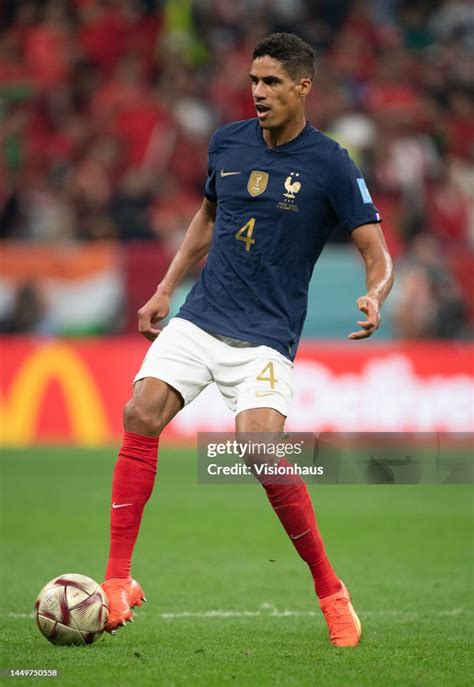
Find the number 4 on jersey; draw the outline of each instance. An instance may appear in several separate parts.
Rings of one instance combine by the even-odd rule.
[[[252,238],[252,235],[255,224],[255,218],[250,218],[248,222],[237,231],[235,235],[236,240],[241,241],[245,243],[245,250],[250,252],[251,245],[255,243],[255,239]]]

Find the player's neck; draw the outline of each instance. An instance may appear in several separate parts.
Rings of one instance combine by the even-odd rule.
[[[263,129],[262,131],[263,139],[268,147],[273,148],[287,143],[293,140],[302,132],[306,125],[306,120],[304,115],[297,120],[285,123],[282,127],[271,129]]]

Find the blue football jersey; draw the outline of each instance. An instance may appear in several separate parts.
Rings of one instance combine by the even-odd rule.
[[[339,224],[348,233],[360,225],[381,221],[361,173],[343,148],[333,140],[308,124],[295,139],[274,148],[267,147],[257,118],[221,126],[212,136],[209,147],[209,167],[204,196],[217,204],[216,222],[206,265],[177,315],[210,332],[272,347],[291,360],[295,355],[306,315],[308,288],[314,266],[331,231]]]

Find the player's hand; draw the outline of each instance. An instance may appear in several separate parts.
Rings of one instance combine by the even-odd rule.
[[[358,297],[357,302],[358,309],[365,314],[367,318],[366,320],[359,320],[357,323],[361,329],[348,335],[348,338],[355,340],[369,337],[378,329],[381,320],[379,304],[375,297],[367,296]]]
[[[162,331],[154,326],[168,315],[170,308],[170,297],[166,294],[161,293],[158,289],[152,297],[138,311],[138,331],[151,341],[154,341]]]

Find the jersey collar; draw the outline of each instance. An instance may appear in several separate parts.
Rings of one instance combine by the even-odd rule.
[[[307,121],[305,126],[302,130],[296,137],[285,143],[272,148],[267,145],[263,137],[263,131],[260,126],[256,117],[255,119],[256,133],[258,141],[264,146],[267,151],[274,152],[285,151],[293,148],[300,144],[310,133],[311,129],[311,124]]]

